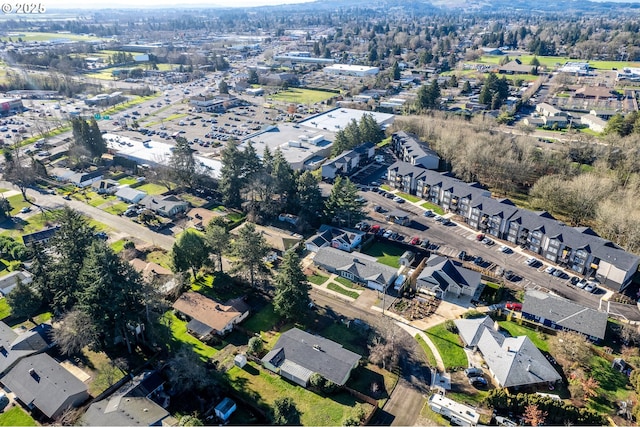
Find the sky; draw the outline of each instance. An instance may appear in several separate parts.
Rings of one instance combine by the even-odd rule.
[[[191,6],[198,7],[205,7],[209,6],[214,7],[245,7],[299,3],[305,3],[313,0],[212,0],[120,0],[99,1],[89,3],[85,0],[44,0],[43,3],[48,9],[94,9],[111,8],[134,7],[138,8],[155,7],[187,7]]]

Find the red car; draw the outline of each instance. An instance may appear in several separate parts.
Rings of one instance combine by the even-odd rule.
[[[410,244],[413,245],[418,245],[420,242],[420,238],[418,236],[414,236],[410,241]]]
[[[516,311],[521,311],[522,309],[522,304],[517,302],[507,302],[505,305],[506,309]]]
[[[375,234],[380,230],[380,226],[376,224],[369,229],[369,231],[370,233]]]
[[[481,241],[485,238],[485,234],[481,233],[480,233],[476,235],[476,239],[477,241]]]

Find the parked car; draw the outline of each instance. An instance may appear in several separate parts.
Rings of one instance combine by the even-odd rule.
[[[466,259],[467,255],[466,251],[463,250],[459,252],[457,256],[458,258],[459,259],[464,261]]]
[[[472,367],[465,369],[464,372],[467,377],[478,377],[482,375],[483,375],[483,373],[482,369],[475,367]]]
[[[558,269],[557,269],[551,274],[555,277],[561,277],[563,273],[562,270]]]
[[[500,416],[496,416],[495,418],[496,422],[499,426],[512,427],[516,427],[518,424],[508,418]]]
[[[451,220],[447,218],[443,218],[440,222],[441,224],[446,226],[452,224],[452,221]]]
[[[380,213],[378,212],[382,212],[383,208],[381,206],[377,205],[375,205],[373,209],[375,210],[373,211]]]
[[[390,238],[393,233],[393,231],[391,230],[387,230],[383,233],[383,237],[386,238]]]
[[[426,217],[433,217],[435,215],[433,211],[430,209],[427,210],[422,214]]]
[[[596,282],[590,281],[589,281],[584,288],[584,290],[591,293],[595,291],[597,289],[597,285]]]
[[[418,245],[420,242],[420,238],[418,236],[414,236],[410,241],[410,244],[413,245]]]
[[[470,377],[469,380],[469,384],[475,387],[483,387],[487,386],[488,382],[487,381],[484,377]]]
[[[476,235],[476,239],[477,241],[481,241],[485,238],[485,234],[481,233],[480,233]]]
[[[443,217],[439,215],[435,215],[434,218],[435,221],[438,222],[442,222],[444,218]]]
[[[398,197],[397,196],[393,198],[393,201],[400,204],[405,202],[404,198]]]
[[[27,206],[23,207],[20,211],[20,213],[27,213],[31,211],[31,208]]]
[[[369,232],[375,234],[380,230],[380,226],[376,224],[369,229]]]
[[[577,288],[583,289],[585,288],[587,284],[587,280],[583,278],[584,279],[580,279],[576,285]]]
[[[517,311],[521,311],[522,309],[522,304],[518,302],[508,302],[505,304],[505,308],[509,310]]]
[[[516,276],[514,272],[510,270],[506,270],[504,273],[504,277],[508,280],[512,280],[516,278]]]
[[[525,262],[528,266],[533,266],[537,264],[537,260],[535,258],[531,257],[530,257],[526,259]]]
[[[427,239],[425,239],[421,241],[420,245],[421,247],[426,249],[427,248],[430,246],[430,241]]]
[[[512,251],[508,246],[504,245],[502,245],[501,247],[500,245],[499,251],[503,253],[510,253]]]
[[[549,266],[544,270],[545,272],[545,273],[549,274],[553,274],[556,270],[557,269],[551,266]]]
[[[480,266],[484,261],[482,257],[478,256],[473,260],[474,264]]]
[[[495,244],[495,242],[494,241],[490,239],[485,237],[482,241],[482,243],[488,246],[491,246]]]
[[[577,285],[580,280],[577,276],[572,276],[570,279],[570,283],[573,285]]]
[[[6,407],[9,404],[10,400],[7,395],[3,392],[0,392],[0,411],[3,411]]]

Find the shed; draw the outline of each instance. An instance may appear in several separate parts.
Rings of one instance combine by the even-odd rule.
[[[226,396],[215,408],[215,413],[218,418],[224,422],[226,422],[236,409],[236,403]]]
[[[402,255],[399,260],[399,261],[400,266],[410,266],[413,262],[416,256],[414,252],[406,250]]]
[[[243,354],[239,354],[235,356],[234,361],[234,365],[240,368],[242,368],[246,365],[247,361],[247,359],[245,355]]]

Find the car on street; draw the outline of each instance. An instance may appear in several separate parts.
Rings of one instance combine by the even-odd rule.
[[[406,201],[402,198],[397,196],[393,198],[393,201],[400,204],[405,202]]]
[[[522,309],[522,304],[518,302],[508,302],[505,304],[505,308],[509,310],[517,311],[521,311]]]
[[[549,266],[544,270],[545,272],[545,273],[549,274],[553,274],[556,270],[557,269],[551,266]]]
[[[412,245],[418,245],[420,242],[420,238],[418,236],[414,236],[410,241],[409,243]]]
[[[20,211],[20,213],[27,213],[31,211],[31,208],[27,206],[25,207],[23,207]]]

